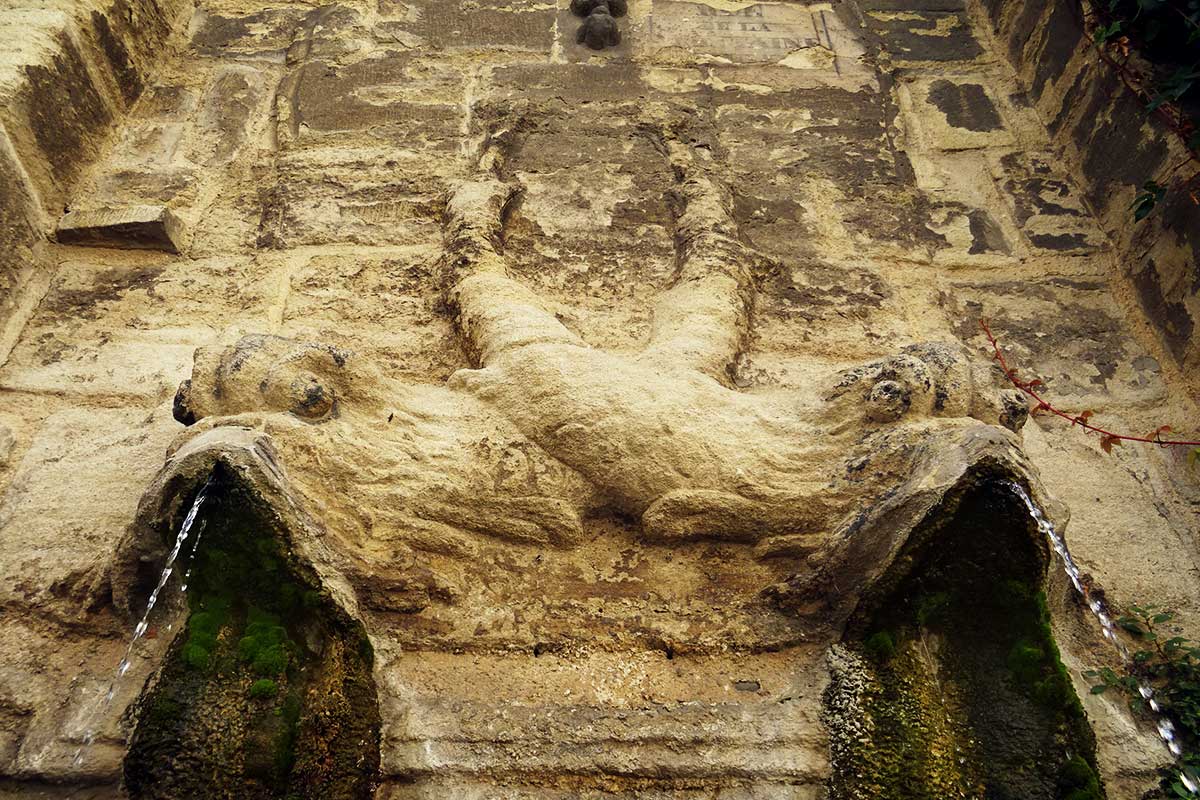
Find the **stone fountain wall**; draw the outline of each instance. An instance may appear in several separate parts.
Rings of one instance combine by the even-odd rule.
[[[0,396],[0,796],[117,796],[134,703],[173,639],[166,619],[157,622],[81,770],[70,763],[142,601],[121,576],[118,552],[167,453],[197,438],[172,415],[179,382],[195,376],[194,417],[229,418],[298,488],[288,498],[313,526],[310,556],[373,637],[381,702],[383,797],[737,796],[821,797],[830,775],[829,738],[821,720],[830,622],[763,597],[802,570],[812,549],[804,537],[758,540],[726,506],[726,539],[691,538],[639,506],[640,485],[675,482],[664,448],[644,446],[635,479],[600,472],[599,436],[553,445],[513,430],[522,382],[459,377],[452,388],[475,399],[446,401],[447,379],[486,357],[447,275],[448,253],[477,257],[487,246],[454,238],[478,222],[467,185],[475,180],[502,246],[508,276],[531,291],[573,342],[611,355],[571,374],[559,391],[591,389],[657,338],[655,308],[688,252],[688,183],[703,176],[729,204],[704,235],[736,229],[754,298],[731,364],[716,375],[727,418],[760,421],[758,403],[804,409],[805,449],[865,457],[836,478],[838,514],[870,517],[882,473],[854,489],[877,448],[920,449],[914,432],[888,443],[876,421],[847,423],[855,398],[826,389],[919,341],[964,353],[979,396],[1001,391],[977,323],[986,317],[1024,374],[1042,376],[1056,401],[1136,432],[1197,419],[1184,370],[1192,357],[1145,315],[1116,225],[1121,193],[1108,204],[1084,160],[1094,145],[1066,149],[1032,65],[1013,70],[1007,38],[993,39],[990,11],[952,0],[823,4],[633,1],[618,46],[597,54],[578,45],[567,3],[351,0],[319,6],[283,0],[203,0],[194,6],[13,8],[0,36],[16,48],[2,116],[3,268],[11,279]],[[1079,560],[1113,600],[1174,606],[1191,632],[1197,625],[1196,479],[1179,454],[1150,447],[1103,454],[1096,441],[1052,419],[1034,418],[1014,438],[1039,476]],[[1108,697],[1088,696],[1080,672],[1109,658],[1076,603],[1052,590],[1051,615],[1067,667],[1094,726],[1109,797],[1139,797],[1163,758],[1155,740]],[[282,406],[263,351],[289,364],[318,356],[343,405]],[[67,208],[79,219],[124,220],[97,249],[55,241]],[[669,347],[661,381],[641,370],[656,414],[677,400]],[[720,440],[730,492],[756,479],[733,476],[743,454],[733,433]],[[649,436],[704,435],[707,424],[682,411]],[[648,415],[608,419],[614,440]],[[511,501],[535,490],[555,500],[536,508]],[[1008,37],[1018,6],[993,11]],[[254,381],[221,383],[242,362]],[[487,471],[454,471],[463,452]],[[898,456],[891,479],[910,478]]]

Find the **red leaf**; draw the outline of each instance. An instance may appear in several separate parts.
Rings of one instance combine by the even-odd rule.
[[[1120,446],[1122,441],[1116,436],[1109,434],[1103,434],[1100,444],[1102,449],[1105,453],[1111,453],[1113,445]]]
[[[1170,433],[1172,430],[1171,426],[1167,425],[1163,425],[1148,434],[1145,438],[1157,442],[1161,442],[1161,434]]]
[[[1027,384],[1025,388],[1032,389],[1039,386],[1045,386],[1044,382],[1040,379],[1034,379]]]

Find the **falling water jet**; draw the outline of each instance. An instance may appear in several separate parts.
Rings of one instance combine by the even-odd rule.
[[[1022,500],[1039,530],[1047,537],[1062,563],[1064,571],[1076,591],[1084,600],[1091,613],[1101,625],[1103,636],[1112,643],[1124,665],[1132,665],[1131,653],[1116,633],[1116,625],[1100,600],[1091,596],[1081,577],[1082,573],[1071,554],[1064,539],[1033,501],[1027,491],[1020,485],[1010,480],[1003,483]],[[1183,755],[1173,722],[1163,713],[1159,704],[1153,697],[1153,689],[1145,683],[1139,683],[1138,692],[1157,717],[1156,728],[1158,734],[1173,757],[1177,759]],[[1185,770],[1180,768],[1179,776],[1182,783],[1193,795],[1200,794],[1200,782]]]
[[[135,628],[131,639],[104,696],[102,703],[89,714],[89,725],[83,737],[81,745],[76,751],[71,762],[77,767],[83,763],[86,752],[95,739],[96,731],[94,726],[96,718],[108,710],[115,696],[117,685],[130,669],[134,647],[148,630],[150,616],[162,591],[172,575],[175,563],[190,533],[200,509],[212,485],[211,475],[197,494],[181,525],[172,549],[169,553],[156,585],[149,597],[145,611]],[[198,531],[191,552],[193,560],[203,525]],[[186,592],[186,577],[183,588]]]

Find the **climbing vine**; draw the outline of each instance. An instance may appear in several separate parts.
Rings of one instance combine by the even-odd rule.
[[[1190,463],[1195,464],[1200,457],[1200,440],[1179,440],[1163,438],[1173,430],[1170,425],[1161,425],[1144,436],[1119,433],[1095,425],[1090,421],[1096,416],[1093,410],[1085,410],[1075,414],[1057,408],[1036,390],[1045,386],[1041,379],[1021,380],[1015,368],[1010,367],[1001,350],[999,343],[985,320],[980,320],[979,324],[993,350],[993,359],[997,361],[1009,382],[1034,401],[1030,414],[1049,413],[1071,422],[1073,426],[1079,426],[1087,433],[1100,435],[1100,446],[1106,453],[1111,452],[1113,447],[1127,441],[1155,444],[1164,447],[1192,447],[1188,457]]]
[[[1200,204],[1200,0],[1098,0],[1081,3],[1089,39],[1099,56],[1115,73],[1130,92],[1144,103],[1147,113],[1155,115],[1183,144],[1189,156],[1173,166],[1162,180],[1167,183],[1186,167],[1192,173],[1179,184],[1194,203]],[[1143,220],[1165,196],[1167,187],[1148,179],[1132,204],[1135,221]]]
[[[1150,710],[1150,697],[1176,722],[1183,746],[1181,766],[1191,781],[1197,781],[1200,774],[1200,694],[1200,643],[1178,635],[1168,635],[1163,627],[1174,620],[1174,612],[1149,604],[1145,606],[1134,605],[1115,621],[1137,642],[1138,649],[1133,652],[1129,672],[1120,673],[1108,667],[1084,672],[1084,676],[1098,682],[1090,688],[1093,695],[1115,690],[1125,695],[1132,710],[1142,712]],[[1194,798],[1196,794],[1185,786],[1179,774],[1172,771],[1164,777],[1163,787],[1172,797]],[[1143,692],[1147,687],[1153,691],[1149,697]]]

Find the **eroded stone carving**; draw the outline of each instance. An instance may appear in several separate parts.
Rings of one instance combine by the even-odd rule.
[[[456,187],[446,203],[444,269],[459,330],[478,367],[457,371],[445,386],[405,385],[353,353],[325,345],[252,334],[230,347],[198,350],[193,376],[176,397],[176,418],[197,422],[196,431],[237,425],[265,432],[290,470],[290,482],[328,528],[330,542],[373,564],[353,571],[403,588],[401,606],[457,602],[461,578],[426,568],[414,553],[422,550],[471,559],[475,533],[512,542],[570,547],[583,537],[583,518],[613,512],[637,519],[646,541],[724,540],[752,545],[758,558],[799,558],[794,577],[772,591],[783,602],[798,603],[802,587],[819,575],[856,570],[847,587],[869,580],[896,545],[889,534],[875,534],[878,564],[859,559],[866,522],[881,519],[887,506],[920,495],[919,482],[945,466],[952,452],[1016,459],[1014,445],[993,423],[1001,420],[1002,402],[978,389],[974,369],[959,347],[939,343],[915,345],[892,357],[841,372],[802,392],[740,391],[731,386],[730,369],[747,346],[757,273],[766,261],[742,240],[731,214],[730,193],[705,169],[705,155],[664,132],[661,145],[678,179],[677,276],[657,302],[650,339],[641,354],[612,354],[587,345],[532,291],[506,273],[502,220],[518,188],[498,178],[505,156],[500,144],[490,145],[477,176]],[[331,475],[357,499],[325,502]],[[366,524],[357,509],[372,509]]]
[[[298,564],[347,618],[361,621],[381,659],[374,671],[382,710],[381,774],[403,780],[426,762],[399,721],[404,691],[387,672],[410,647],[543,650],[544,621],[514,634],[488,630],[508,608],[492,599],[519,590],[554,561],[542,604],[548,619],[580,600],[568,594],[597,547],[615,546],[665,559],[694,559],[699,569],[736,569],[738,576],[713,574],[713,584],[734,581],[720,610],[702,606],[695,617],[647,614],[613,633],[672,656],[682,646],[699,653],[733,647],[812,648],[837,642],[855,609],[906,568],[900,556],[918,526],[985,472],[1035,482],[1010,429],[1020,423],[960,347],[944,343],[913,344],[890,356],[846,369],[815,370],[800,389],[736,388],[734,366],[750,349],[757,279],[773,266],[740,236],[729,191],[708,169],[709,152],[695,137],[664,128],[650,130],[674,177],[676,273],[657,299],[651,331],[639,353],[613,353],[589,345],[565,320],[569,316],[509,273],[504,230],[522,188],[506,175],[505,160],[516,135],[492,135],[474,173],[446,197],[442,259],[446,299],[472,364],[441,385],[411,384],[346,348],[259,334],[196,352],[193,374],[176,396],[175,417],[191,425],[175,444],[119,552],[111,584],[117,606],[139,608],[141,586],[162,560],[162,539],[190,490],[216,469],[273,516]],[[810,781],[822,780],[825,762],[820,754],[799,768]]]
[[[585,19],[577,33],[577,43],[586,45],[593,50],[601,50],[606,47],[620,45],[621,35],[614,17],[624,16],[627,12],[627,0],[571,0],[571,12]]]

